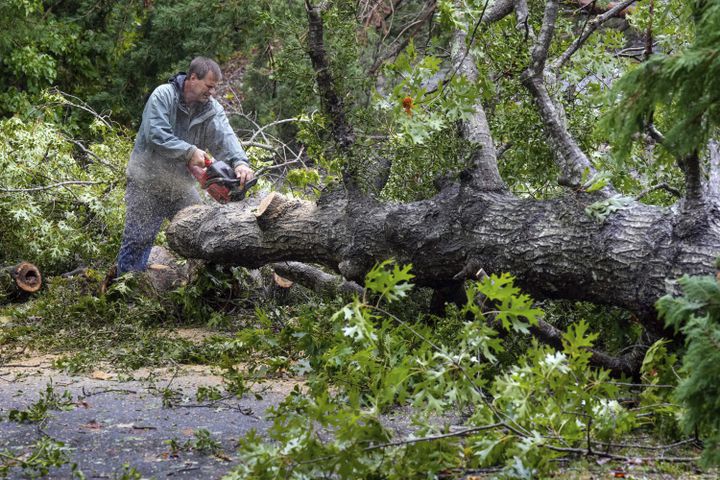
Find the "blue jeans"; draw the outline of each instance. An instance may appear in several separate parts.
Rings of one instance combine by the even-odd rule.
[[[150,191],[151,187],[137,184],[129,179],[125,195],[126,211],[124,231],[120,249],[117,260],[117,276],[132,271],[141,271],[146,269],[149,256],[156,237],[164,221],[172,219],[181,209],[201,202],[199,195],[194,189],[189,188],[178,197],[171,199],[169,195],[163,195]]]

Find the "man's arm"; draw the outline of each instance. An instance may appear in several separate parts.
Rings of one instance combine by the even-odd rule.
[[[147,103],[143,115],[143,124],[146,137],[152,145],[154,150],[164,157],[175,158],[200,166],[204,166],[204,152],[196,147],[175,136],[170,120],[171,110],[174,106],[173,94],[165,85],[155,89]]]
[[[225,114],[224,111],[220,111],[213,119],[208,129],[210,150],[215,157],[226,162],[234,169],[236,174],[242,186],[254,177],[254,172],[249,166],[248,158],[242,147]]]

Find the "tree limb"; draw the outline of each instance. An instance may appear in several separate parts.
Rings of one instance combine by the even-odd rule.
[[[474,106],[474,112],[468,120],[461,122],[461,134],[467,140],[479,146],[473,153],[472,158],[473,165],[478,173],[477,178],[474,177],[479,187],[485,190],[504,190],[506,187],[498,171],[496,151],[485,112],[480,98],[478,98]],[[471,83],[476,83],[479,76],[474,56],[468,54],[467,33],[459,28],[453,35],[453,60],[454,70],[464,77]]]
[[[707,196],[715,202],[720,201],[720,145],[717,140],[711,139],[708,144],[709,160],[709,172],[707,186]]]
[[[610,19],[618,15],[638,0],[626,0],[617,4],[602,14],[597,16],[587,24],[587,28],[583,32],[566,50],[563,54],[555,60],[551,66],[552,70],[556,71],[563,67],[570,59],[573,54],[582,47],[587,40],[600,26]]]
[[[674,225],[682,214],[655,206],[634,202],[600,222],[589,217],[584,208],[598,199],[595,195],[578,194],[547,200],[524,199],[501,193],[479,191],[470,184],[448,186],[432,199],[400,205],[368,201],[357,203],[340,192],[326,192],[317,203],[288,199],[265,199],[266,208],[253,211],[247,205],[235,204],[222,207],[198,205],[184,210],[175,217],[167,231],[168,242],[175,251],[188,258],[199,258],[216,263],[256,268],[266,264],[291,260],[322,265],[341,273],[347,279],[360,282],[377,261],[394,257],[400,264],[412,264],[416,284],[435,288],[447,285],[473,258],[489,273],[509,272],[518,278],[518,285],[535,298],[564,298],[618,306],[635,313],[644,326],[654,329],[655,301],[668,292],[667,280],[684,275],[714,274],[714,261],[720,248],[720,225],[708,224],[706,229],[689,231],[690,236],[678,237]]]
[[[355,141],[355,136],[352,126],[347,122],[342,99],[337,93],[327,57],[324,42],[324,29],[320,9],[312,5],[309,0],[305,0],[306,9],[309,23],[308,42],[308,51],[316,76],[316,81],[321,97],[323,108],[329,116],[332,123],[332,132],[335,140],[342,150],[348,151]]]
[[[516,25],[518,30],[522,30],[525,34],[525,38],[534,38],[534,33],[529,23],[529,11],[527,3],[527,0],[515,0],[514,5],[516,16]]]
[[[609,370],[615,375],[624,375],[634,377],[638,376],[644,357],[648,347],[644,345],[634,345],[627,354],[617,357],[608,354],[596,349],[588,349],[592,354],[590,360],[592,364]],[[538,319],[538,325],[530,327],[530,332],[541,341],[559,350],[563,349],[562,340],[563,332],[541,319]]]
[[[640,200],[650,193],[661,189],[666,191],[672,195],[678,198],[682,197],[682,193],[665,182],[656,185],[648,188],[644,190],[638,194],[634,197],[636,201]]]
[[[702,171],[698,152],[696,150],[688,155],[678,159],[678,163],[684,174],[686,189],[685,198],[687,207],[694,208],[703,204],[704,200],[704,192],[702,176]]]
[[[271,264],[271,266],[277,274],[294,282],[309,288],[317,293],[326,294],[333,297],[340,294],[347,295],[362,295],[364,290],[361,286],[354,282],[348,281],[341,277],[327,273],[320,269],[311,265],[299,262],[288,261]]]
[[[566,128],[564,116],[559,105],[554,102],[547,90],[544,79],[547,56],[550,44],[553,36],[558,10],[558,0],[547,0],[542,27],[531,53],[531,64],[521,75],[522,82],[534,97],[547,132],[554,147],[561,172],[558,183],[567,187],[577,188],[585,171],[594,174],[595,170],[586,156],[581,150]]]

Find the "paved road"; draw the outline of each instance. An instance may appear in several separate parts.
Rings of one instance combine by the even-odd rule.
[[[135,372],[132,380],[105,377],[105,373],[97,371],[86,377],[62,375],[49,367],[49,361],[45,360],[31,366],[0,368],[0,451],[7,449],[15,455],[28,452],[33,444],[46,434],[72,448],[72,459],[87,478],[116,478],[122,474],[124,464],[128,464],[147,478],[213,479],[220,477],[238,463],[235,446],[238,439],[252,428],[262,432],[271,424],[263,418],[267,408],[283,399],[294,383],[278,382],[258,400],[251,395],[238,399],[199,403],[195,399],[196,387],[220,385],[220,379],[210,373],[208,369],[194,368],[173,376],[169,371]],[[6,420],[10,409],[26,409],[38,400],[50,381],[57,395],[69,390],[75,403],[66,411],[53,410],[43,423],[20,423]],[[219,457],[183,449],[174,455],[166,441],[176,439],[180,444],[197,439],[194,433],[201,429],[209,430],[213,439],[221,442],[224,454]],[[183,393],[172,408],[164,408],[160,392],[171,380],[170,389]],[[53,470],[48,478],[71,478],[70,466]],[[20,469],[14,468],[8,478],[26,478]]]

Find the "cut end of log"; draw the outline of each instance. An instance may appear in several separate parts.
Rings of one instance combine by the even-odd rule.
[[[15,266],[11,273],[11,275],[17,286],[21,291],[29,293],[35,293],[42,287],[42,278],[39,269],[34,265],[28,262],[22,262]]]
[[[271,192],[270,194],[262,199],[255,215],[259,219],[264,216],[272,216],[278,210],[279,206],[286,202],[286,198],[281,194],[277,192]]]
[[[292,287],[294,283],[292,281],[282,277],[277,274],[278,273],[273,272],[273,279],[276,284],[277,285],[282,288],[286,289]]]

